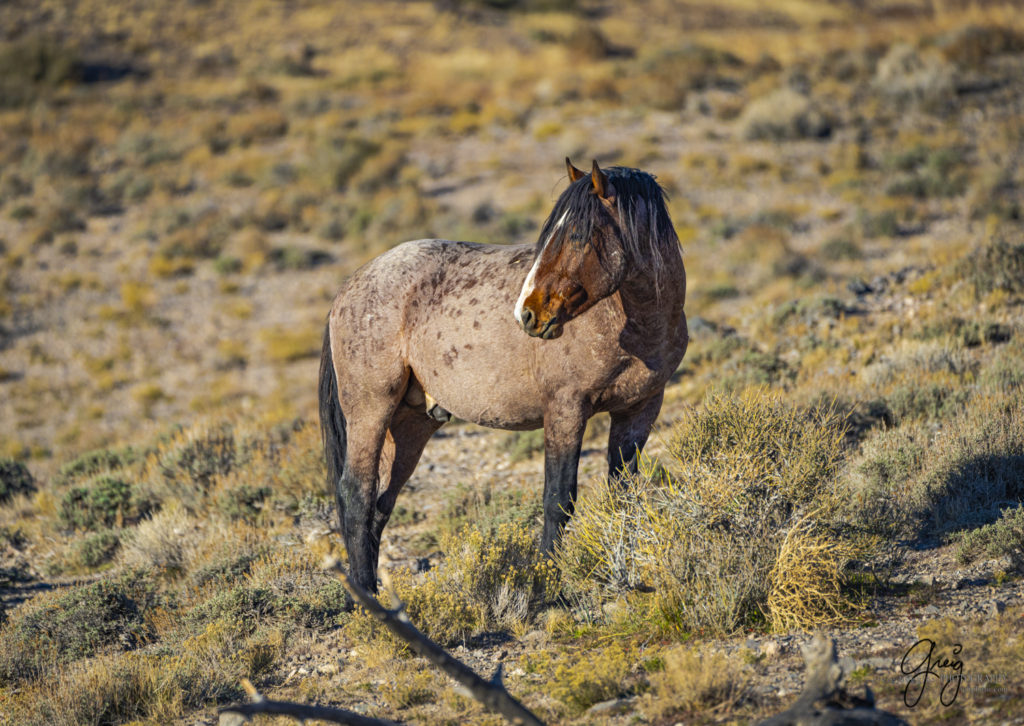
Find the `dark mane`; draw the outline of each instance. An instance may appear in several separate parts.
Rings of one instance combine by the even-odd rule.
[[[679,245],[666,205],[667,195],[652,175],[638,169],[623,167],[610,167],[603,170],[615,189],[617,211],[621,224],[622,238],[630,266],[651,275],[658,281],[665,257]],[[569,186],[558,199],[551,213],[543,225],[537,247],[538,252],[551,235],[558,221],[567,213],[566,223],[572,223],[572,234],[564,236],[572,245],[582,247],[593,235],[595,224],[599,223],[603,209],[599,197],[593,193],[592,177],[588,174]]]

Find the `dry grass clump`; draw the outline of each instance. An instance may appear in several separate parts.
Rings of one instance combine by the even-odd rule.
[[[715,393],[674,432],[663,469],[648,466],[646,472],[621,484],[603,484],[583,497],[557,557],[565,591],[594,617],[610,617],[643,623],[660,631],[728,633],[743,624],[770,622],[773,627],[805,627],[832,620],[850,604],[842,592],[843,570],[853,551],[852,546],[828,546],[825,525],[838,506],[832,486],[842,456],[843,428],[835,411],[823,407],[808,413],[788,406],[777,396],[759,390],[731,397]],[[803,557],[805,561],[800,569],[789,566]]]
[[[927,110],[941,110],[952,101],[955,95],[955,68],[937,52],[920,52],[908,43],[895,43],[878,62],[872,86],[879,94],[897,110],[918,106]]]
[[[526,624],[538,610],[545,592],[554,584],[556,574],[550,562],[541,555],[531,528],[518,523],[500,523],[490,532],[475,525],[444,537],[440,545],[447,557],[441,566],[419,577],[406,570],[399,570],[393,577],[394,591],[404,603],[411,620],[429,636],[443,643],[457,643],[485,629],[516,629]]]
[[[688,646],[676,646],[663,654],[664,669],[649,676],[651,690],[644,698],[643,711],[649,718],[661,720],[671,716],[686,714],[707,714],[727,709],[739,701],[746,691],[747,676],[746,669],[737,657],[708,649],[700,649]]]
[[[22,699],[13,701],[11,715],[17,723],[60,726],[79,726],[83,724],[125,723],[147,715],[146,704],[154,698],[156,689],[150,658],[134,653],[124,654],[112,654],[70,664],[61,669],[53,680],[31,684],[25,691]]]
[[[178,501],[172,501],[158,512],[135,527],[126,531],[123,539],[121,560],[127,567],[150,568],[160,571],[183,572],[187,570],[198,545],[197,521]]]

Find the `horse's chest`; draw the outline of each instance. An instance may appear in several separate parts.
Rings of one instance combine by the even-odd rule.
[[[609,410],[628,406],[647,399],[662,389],[667,381],[660,359],[652,356],[644,359],[633,356],[624,356],[612,375],[608,377],[607,382],[594,401],[598,410]]]

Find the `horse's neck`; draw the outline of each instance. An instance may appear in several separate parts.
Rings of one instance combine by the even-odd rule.
[[[656,279],[652,274],[637,273],[626,278],[618,292],[623,310],[632,327],[639,333],[653,340],[661,339],[678,326],[685,296],[685,277],[680,257],[677,264],[675,260],[669,261],[660,272]]]
[[[674,307],[676,303],[682,304],[685,293],[685,275],[681,255],[674,249],[665,259],[658,274],[638,270],[627,276],[620,288],[620,292],[624,303],[629,303],[631,308],[648,309],[652,306],[668,309]]]

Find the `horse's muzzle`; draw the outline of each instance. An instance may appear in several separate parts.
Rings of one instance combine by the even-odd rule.
[[[562,333],[563,324],[558,321],[558,316],[551,317],[546,322],[541,323],[532,311],[525,307],[521,309],[519,316],[521,324],[525,332],[532,337],[539,337],[543,339],[551,339],[559,337]]]

